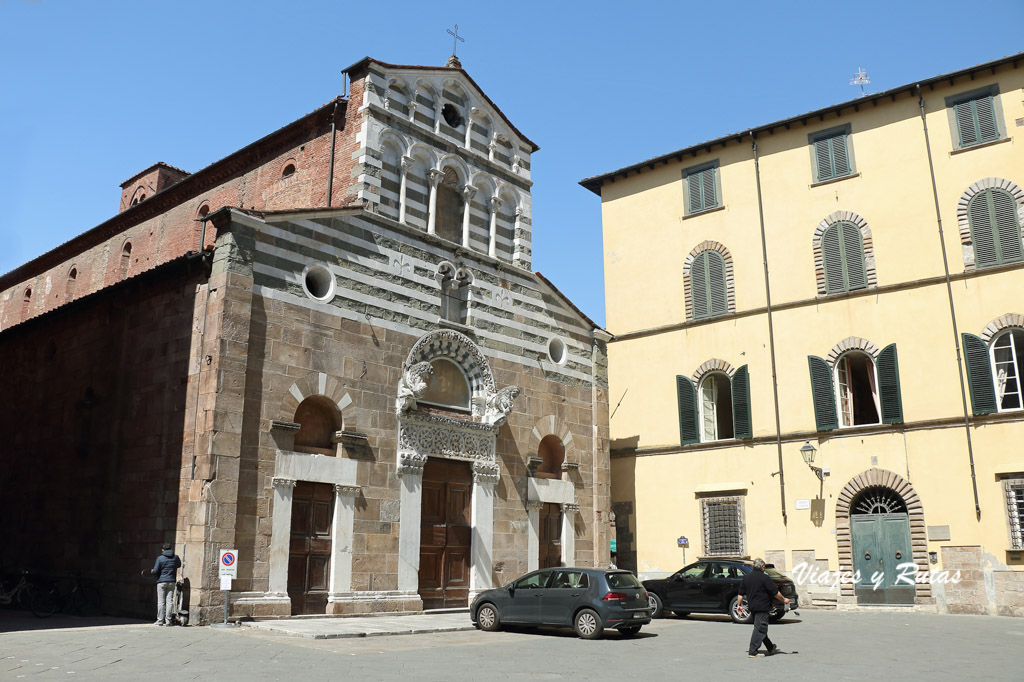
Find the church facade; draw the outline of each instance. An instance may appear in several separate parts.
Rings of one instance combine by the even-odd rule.
[[[162,541],[175,541],[200,619],[217,619],[223,607],[217,564],[220,549],[237,549],[239,574],[230,594],[231,617],[366,613],[466,606],[475,593],[543,565],[599,565],[608,561],[610,528],[606,346],[609,337],[531,266],[530,161],[537,147],[513,126],[453,58],[444,68],[392,65],[367,58],[346,69],[350,93],[193,175],[161,163],[124,183],[120,215],[0,279],[0,362],[4,363],[6,460],[15,471],[0,506],[16,541],[5,549],[4,568],[26,566],[55,573],[81,567],[103,586],[105,611],[148,613],[152,586],[138,573],[150,565]]]

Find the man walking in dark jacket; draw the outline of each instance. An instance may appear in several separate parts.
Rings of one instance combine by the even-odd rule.
[[[767,649],[767,655],[774,655],[778,649],[767,636],[770,612],[772,608],[772,600],[777,599],[787,605],[790,600],[782,595],[774,583],[764,572],[766,565],[762,558],[756,558],[753,563],[754,569],[743,578],[739,591],[738,607],[742,605],[745,598],[748,602],[748,607],[753,616],[753,629],[748,650],[748,657],[753,658],[765,655],[757,653],[763,641]]]
[[[173,596],[177,570],[181,565],[181,559],[174,554],[172,544],[166,542],[162,547],[163,551],[157,558],[151,573],[157,575],[157,619],[154,624],[162,626],[170,625],[173,612]]]

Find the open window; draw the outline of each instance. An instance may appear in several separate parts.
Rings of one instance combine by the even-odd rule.
[[[728,376],[723,372],[714,372],[706,376],[701,383],[699,393],[700,399],[699,403],[702,442],[706,442],[733,438],[733,416],[731,383]]]
[[[840,426],[852,426],[878,424],[880,409],[874,363],[867,353],[853,351],[839,358],[835,367],[835,380],[837,388],[838,412],[840,419]]]
[[[875,359],[865,352],[853,350],[843,354],[835,362],[834,369],[822,358],[815,356],[808,357],[816,425],[817,431],[829,431],[837,428],[884,423],[891,424],[903,422],[902,403],[896,345],[891,343],[879,353]]]
[[[713,372],[704,376],[697,388],[689,377],[683,376],[676,377],[680,433],[680,441],[682,445],[735,438],[742,439],[752,438],[752,431],[748,367],[744,365],[736,370],[731,377],[724,372]]]
[[[962,338],[973,411],[975,415],[1024,409],[1024,396],[1022,396],[1021,379],[1024,374],[1024,329],[1014,327],[1004,331],[993,338],[989,345],[979,337],[969,334],[962,334]]]
[[[437,204],[436,235],[442,238],[455,243],[462,243],[462,222],[464,207],[464,202],[459,187],[459,176],[453,168],[447,167],[443,172],[443,176],[438,187]]]

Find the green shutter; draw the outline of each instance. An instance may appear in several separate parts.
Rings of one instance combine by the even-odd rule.
[[[973,197],[968,207],[968,215],[975,254],[975,266],[981,268],[1020,261],[1024,255],[1021,244],[1021,233],[1016,201],[1010,193],[1002,189],[990,188]]]
[[[968,209],[968,214],[975,256],[975,265],[979,268],[994,266],[999,263],[996,241],[994,237],[989,206],[989,197],[991,190],[986,190],[971,199]]]
[[[689,202],[689,213],[694,213],[718,206],[716,193],[715,168],[711,167],[703,170],[689,173],[686,177]]]
[[[830,138],[830,142],[832,146],[832,151],[834,166],[834,176],[837,177],[847,176],[850,172],[850,167],[845,133],[841,133]]]
[[[978,140],[981,142],[999,139],[999,134],[995,116],[993,97],[989,95],[974,101],[975,108],[974,112],[978,126]]]
[[[719,252],[710,250],[701,255],[707,255],[707,268],[709,304],[709,315],[713,317],[727,314],[729,312],[724,258]]]
[[[715,180],[715,168],[711,167],[701,172],[702,177],[703,197],[703,208],[706,209],[716,207],[718,204],[716,195]]]
[[[980,143],[1000,139],[993,98],[990,94],[979,98],[966,101],[954,105],[954,112],[957,123],[959,134],[960,147],[965,147]]]
[[[862,235],[858,226],[849,222],[840,223],[842,234],[843,260],[846,273],[846,283],[849,291],[867,288],[866,270]]]
[[[699,442],[696,390],[688,377],[676,375],[679,420],[680,444],[685,445]]]
[[[838,422],[833,387],[831,370],[826,361],[817,356],[808,356],[811,383],[816,425],[817,431],[829,431],[838,428]]]
[[[731,384],[734,433],[734,437],[738,439],[747,439],[752,438],[752,428],[748,366],[744,365],[736,370],[732,378]]]
[[[690,278],[693,319],[703,319],[708,317],[711,312],[709,308],[708,299],[707,271],[708,267],[707,258],[707,251],[699,253],[695,258],[691,266]]]
[[[702,210],[702,201],[700,175],[692,172],[687,178],[689,201],[689,212],[694,213]]]
[[[890,344],[881,351],[877,359],[878,389],[882,423],[889,424],[903,423],[903,416],[897,352],[895,344]]]
[[[828,138],[816,140],[814,143],[815,151],[815,157],[817,165],[817,181],[822,181],[830,179],[834,177],[829,142]]]
[[[840,229],[839,224],[834,224],[827,229],[822,236],[821,240],[826,288],[826,293],[831,294],[846,292],[842,253]]]
[[[960,142],[961,147],[969,146],[978,143],[976,128],[974,122],[974,114],[971,100],[954,105],[954,111],[958,126]]]
[[[988,189],[991,212],[990,216],[994,217],[994,229],[999,249],[1000,263],[1009,263],[1021,260],[1022,256],[1020,227],[1018,218],[1016,201],[1010,193],[1003,190]]]
[[[996,398],[991,369],[988,346],[982,339],[972,334],[962,333],[962,340],[973,413],[977,415],[991,414],[997,412]]]

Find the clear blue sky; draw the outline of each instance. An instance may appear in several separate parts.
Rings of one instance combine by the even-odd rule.
[[[464,67],[517,127],[542,148],[532,159],[534,265],[596,322],[604,324],[600,199],[577,184],[579,180],[716,137],[854,98],[859,91],[847,83],[859,66],[866,69],[872,81],[868,91],[878,91],[1023,51],[1024,0],[993,0],[974,6],[966,22],[963,2],[860,2],[854,3],[676,2],[464,2],[216,1],[132,2],[93,0],[0,0],[0,273],[7,272],[116,214],[121,182],[158,160],[193,172],[303,115],[342,92],[342,69],[367,55],[390,63],[443,65],[453,45],[445,30],[457,24],[466,41],[457,50]],[[678,286],[678,273],[652,273],[651,296],[660,286]]]

